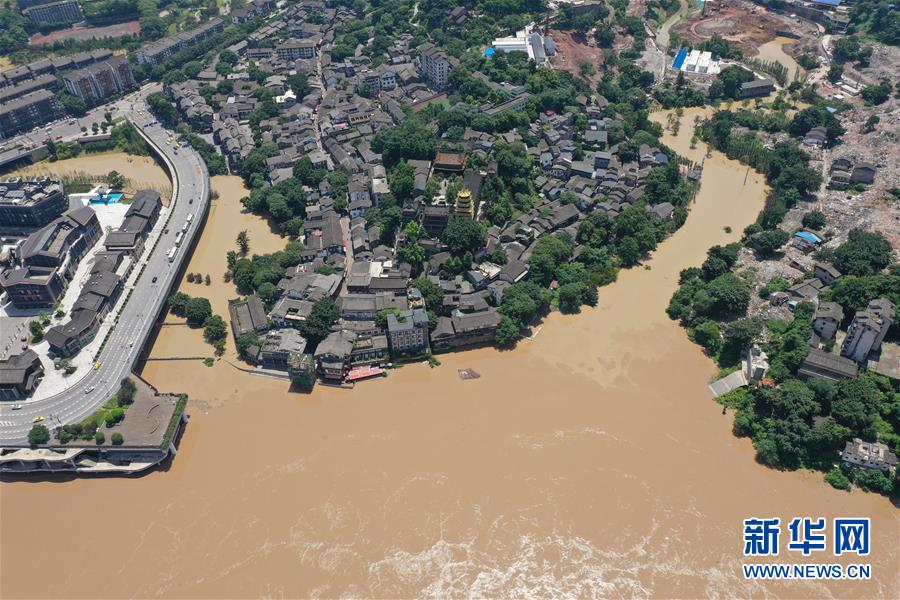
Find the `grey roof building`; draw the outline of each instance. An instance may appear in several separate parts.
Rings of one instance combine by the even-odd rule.
[[[33,392],[43,371],[39,357],[33,350],[29,349],[19,354],[10,356],[0,361],[0,400],[17,400],[25,397]]]
[[[857,364],[853,361],[824,351],[816,348],[811,348],[809,353],[798,369],[798,376],[805,379],[820,377],[834,381],[856,377],[858,370]]]
[[[245,299],[237,299],[229,300],[228,306],[233,334],[236,339],[247,333],[255,332],[259,333],[268,330],[268,319],[262,301],[256,294],[252,294]]]

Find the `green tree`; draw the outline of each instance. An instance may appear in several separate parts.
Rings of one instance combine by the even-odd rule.
[[[411,245],[405,246],[399,249],[398,254],[399,258],[413,266],[414,270],[417,271],[426,258],[426,254],[424,249],[419,243],[412,243]]]
[[[452,254],[459,257],[468,252],[474,252],[484,247],[485,241],[485,233],[482,227],[478,223],[471,219],[464,217],[456,217],[451,219],[443,233],[442,238],[449,248]]]
[[[558,290],[558,300],[559,308],[562,312],[569,313],[578,312],[582,303],[584,283],[578,282],[572,282],[560,286]]]
[[[42,340],[44,336],[44,330],[42,324],[37,320],[33,320],[29,322],[29,330],[32,336],[32,340],[35,342],[38,342]]]
[[[839,246],[834,253],[833,263],[838,270],[845,275],[872,275],[886,268],[893,258],[893,250],[891,244],[884,236],[877,232],[870,232],[858,229],[852,229],[849,234],[848,240]]]
[[[437,312],[442,308],[443,302],[443,289],[437,284],[425,277],[419,277],[412,282],[411,287],[417,288],[421,293],[425,302],[427,310]]]
[[[844,67],[842,63],[834,62],[830,66],[827,73],[827,79],[832,83],[836,83],[841,80],[844,71]]]
[[[519,327],[513,319],[503,314],[499,325],[495,333],[495,342],[501,347],[512,347],[520,337],[520,331]]]
[[[719,350],[723,343],[719,328],[716,322],[709,320],[697,325],[692,331],[693,341],[702,346],[708,355],[715,355]]]
[[[751,237],[750,242],[759,255],[763,257],[769,257],[774,255],[789,239],[789,235],[786,231],[776,228],[763,231]]]
[[[392,308],[388,308],[377,311],[376,315],[375,324],[379,327],[383,329],[387,329],[388,325],[388,317],[392,314],[396,315],[400,313],[399,309]]]
[[[398,201],[403,202],[412,198],[415,182],[415,169],[405,161],[402,161],[389,170],[387,174],[388,184],[391,192]]]
[[[340,310],[335,301],[330,298],[323,298],[315,302],[309,316],[301,323],[301,333],[312,345],[316,345],[328,335],[332,326],[337,322],[340,316]]]
[[[94,437],[95,442],[98,446],[103,444],[104,442],[105,444],[105,435],[102,431],[97,431]]]
[[[826,217],[821,211],[815,210],[804,214],[802,218],[802,223],[803,227],[816,230],[822,230],[826,224]]]
[[[550,292],[533,281],[523,281],[512,285],[504,291],[503,298],[499,311],[504,315],[510,318],[521,329],[526,327],[537,317],[546,312],[550,303]]]
[[[227,337],[227,326],[224,320],[218,315],[211,315],[203,321],[204,337],[209,341],[214,341],[223,339]]]
[[[29,444],[32,446],[36,446],[46,444],[50,439],[50,433],[48,428],[41,424],[35,424],[29,432],[28,437]]]
[[[239,355],[246,358],[247,357],[247,353],[251,346],[261,347],[261,342],[256,332],[249,332],[243,334],[236,339],[236,348]]]
[[[106,181],[110,188],[117,190],[121,190],[125,187],[126,183],[125,177],[117,171],[114,170],[109,172],[106,176]]]
[[[114,432],[111,436],[111,443],[114,445],[119,446],[124,443],[124,439],[122,434],[118,432]]]
[[[127,406],[133,403],[137,391],[137,387],[131,379],[126,377],[121,380],[119,389],[116,396],[117,405],[121,407]]]
[[[247,230],[241,230],[238,234],[236,238],[236,242],[239,248],[242,255],[246,255],[249,251],[250,245],[249,235]]]
[[[749,286],[732,272],[716,278],[708,284],[706,289],[711,301],[710,311],[712,315],[741,314],[745,313],[750,300],[750,293]]]
[[[211,305],[208,299],[201,297],[192,297],[187,303],[185,307],[185,316],[189,325],[193,327],[200,327],[208,318],[212,316],[212,310]]]
[[[837,396],[832,405],[832,415],[836,421],[848,427],[854,432],[861,433],[872,426],[880,412],[884,396],[871,376],[865,374],[853,379],[842,380],[837,387]]]
[[[417,221],[410,221],[403,229],[404,234],[408,240],[412,243],[418,242],[426,233],[423,227]]]
[[[68,114],[77,117],[83,117],[87,111],[87,106],[84,101],[84,100],[65,91],[61,91],[57,93],[57,100],[61,106],[65,109]]]
[[[191,297],[183,292],[175,292],[169,299],[169,304],[171,312],[177,316],[185,317],[186,313],[186,310]]]

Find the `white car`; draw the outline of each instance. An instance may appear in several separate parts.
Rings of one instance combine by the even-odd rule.
[[[85,394],[88,394],[92,392],[95,388],[95,386],[90,386],[85,390]]]
[[[19,410],[22,408],[22,404],[15,404],[10,408],[13,410]]]

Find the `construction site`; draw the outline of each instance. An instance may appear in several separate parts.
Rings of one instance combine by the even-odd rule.
[[[759,47],[780,36],[797,39],[815,39],[819,36],[818,28],[812,23],[774,12],[754,4],[737,0],[709,0],[702,3],[702,9],[691,13],[688,17],[672,28],[672,34],[678,37],[686,45],[692,46],[701,44],[717,34],[748,56],[755,56]]]

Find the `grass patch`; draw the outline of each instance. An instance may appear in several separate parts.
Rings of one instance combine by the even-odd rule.
[[[160,448],[164,449],[169,446],[184,412],[188,398],[187,394],[180,394],[179,399],[176,405],[175,410],[171,418],[162,442]]]

